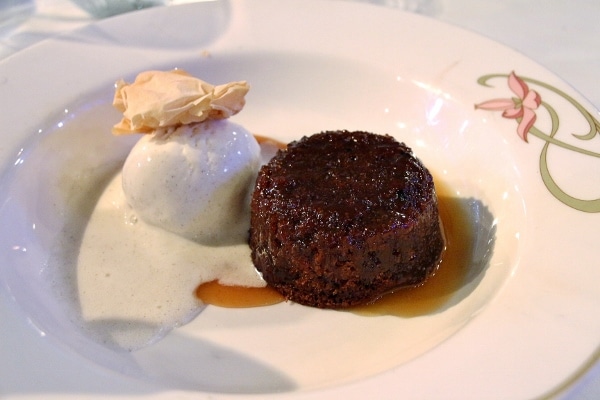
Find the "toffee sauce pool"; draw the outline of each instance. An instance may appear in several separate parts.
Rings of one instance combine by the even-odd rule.
[[[438,204],[446,241],[446,247],[435,273],[419,286],[400,288],[382,296],[371,303],[342,310],[370,316],[387,315],[402,317],[411,317],[431,313],[441,308],[463,284],[472,250],[474,235],[468,222],[469,216],[460,199],[453,197],[449,188],[434,179],[438,198]],[[206,304],[228,308],[241,308],[273,305],[285,301],[284,297],[269,286],[262,288],[251,288],[236,286],[225,286],[214,280],[198,286],[195,292],[196,297]],[[260,136],[255,136],[261,145],[268,144],[285,149],[285,145]]]

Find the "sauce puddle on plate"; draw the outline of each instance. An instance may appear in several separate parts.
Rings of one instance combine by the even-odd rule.
[[[402,288],[383,296],[371,304],[353,308],[353,312],[363,315],[392,315],[402,317],[411,317],[428,314],[440,309],[463,284],[468,268],[469,261],[473,250],[474,234],[470,226],[468,212],[460,199],[442,194],[437,185],[439,209],[443,224],[446,241],[446,247],[439,266],[434,275],[421,285],[414,287]]]
[[[221,284],[217,281],[211,281],[198,286],[195,292],[196,295],[203,303],[226,308],[244,308],[273,305],[284,301],[284,297],[274,289],[268,286],[260,288],[253,287],[227,286]]]

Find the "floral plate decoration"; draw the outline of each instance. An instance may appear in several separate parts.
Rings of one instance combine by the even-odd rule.
[[[477,82],[482,86],[491,87],[488,81],[500,78],[507,78],[508,86],[515,96],[508,98],[496,98],[476,104],[475,109],[502,111],[502,118],[513,119],[517,122],[517,134],[527,144],[529,134],[545,141],[540,157],[539,164],[541,177],[545,185],[552,195],[563,203],[575,209],[586,212],[595,213],[600,212],[600,198],[589,200],[579,198],[568,193],[555,181],[549,169],[547,156],[549,147],[553,145],[590,157],[600,158],[600,153],[585,149],[555,138],[559,128],[559,116],[555,108],[549,103],[545,101],[543,96],[536,90],[532,89],[528,84],[550,91],[561,97],[573,106],[581,115],[589,126],[589,131],[582,134],[570,133],[576,138],[583,141],[589,141],[600,135],[600,122],[578,102],[566,93],[553,86],[538,80],[518,76],[514,71],[509,74],[491,74],[480,77]],[[551,121],[549,132],[545,132],[535,125],[539,114],[544,109]]]

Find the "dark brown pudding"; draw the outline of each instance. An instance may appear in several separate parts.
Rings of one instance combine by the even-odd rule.
[[[260,170],[251,203],[250,245],[254,264],[269,284],[289,300],[306,305],[324,308],[341,308],[367,303],[396,288],[421,284],[435,271],[444,248],[444,240],[439,218],[437,199],[431,174],[412,153],[411,149],[389,136],[360,132],[336,131],[317,134],[291,143]]]

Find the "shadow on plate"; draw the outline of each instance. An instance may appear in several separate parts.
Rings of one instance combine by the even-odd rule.
[[[0,319],[12,329],[0,331],[0,370],[2,377],[0,388],[0,397],[8,396],[73,397],[101,396],[132,397],[155,396],[168,390],[184,390],[207,393],[212,392],[237,394],[246,393],[271,393],[277,391],[290,391],[296,388],[295,383],[281,372],[247,356],[203,340],[186,336],[177,331],[173,332],[162,342],[139,352],[115,352],[99,348],[94,351],[103,351],[105,356],[109,356],[114,364],[107,370],[92,362],[83,362],[80,356],[73,353],[73,349],[64,349],[63,344],[50,337],[43,337],[25,321],[16,309],[11,309],[10,304],[4,293],[0,290]]]
[[[135,353],[134,358],[139,365],[143,365],[146,376],[153,382],[162,382],[164,387],[181,390],[221,393],[233,393],[248,394],[259,393],[263,394],[290,391],[296,388],[294,381],[279,370],[230,349],[183,335],[180,331],[175,330],[162,340]],[[164,365],[163,359],[178,360],[170,365]]]
[[[120,366],[113,365],[112,369],[154,385],[158,385],[162,390],[181,390],[214,393],[263,394],[295,390],[296,385],[292,379],[277,369],[269,366],[260,361],[231,349],[215,344],[203,339],[187,335],[181,330],[176,329],[154,344],[132,352],[122,351],[112,351],[113,362],[119,360]],[[113,333],[118,334],[119,326],[124,334],[131,334],[132,330],[146,330],[153,331],[156,327],[125,320],[120,321],[96,321],[90,324],[90,328],[99,330],[108,325],[113,327]],[[107,344],[113,347],[118,344]]]

